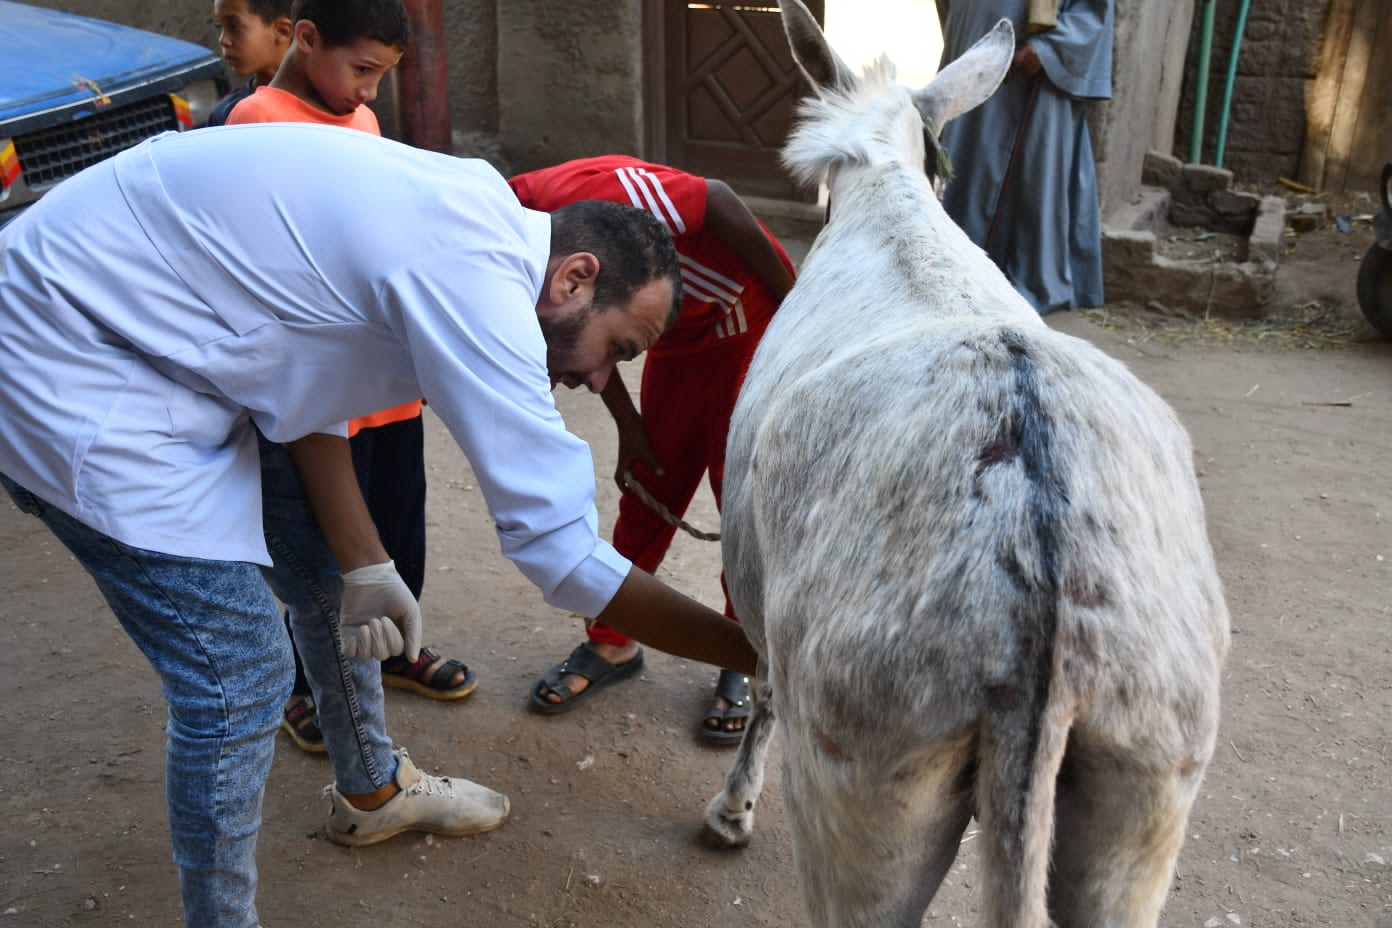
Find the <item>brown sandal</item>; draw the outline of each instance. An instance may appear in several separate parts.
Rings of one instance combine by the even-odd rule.
[[[382,661],[382,681],[385,686],[407,690],[435,700],[457,700],[468,696],[474,692],[478,684],[477,677],[463,662],[453,659],[444,659],[431,649],[422,647],[418,658],[414,663],[399,655]],[[464,676],[458,685],[452,685],[452,680],[460,671]],[[438,662],[433,672],[430,667]]]
[[[310,753],[326,753],[327,750],[319,723],[316,704],[311,693],[293,693],[284,706],[281,727],[299,748]]]

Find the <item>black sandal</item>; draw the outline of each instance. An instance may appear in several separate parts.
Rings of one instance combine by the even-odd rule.
[[[722,745],[736,745],[742,740],[751,710],[747,676],[728,670],[721,669],[713,698],[725,700],[730,706],[725,709],[718,709],[713,705],[704,718],[700,730],[703,738],[712,743]],[[746,720],[746,725],[735,730],[725,727],[729,720]]]
[[[574,649],[567,659],[549,669],[534,685],[529,696],[532,709],[543,714],[556,714],[568,711],[593,694],[611,685],[633,677],[643,668],[644,656],[641,647],[631,660],[615,664],[600,656],[589,641],[585,641]],[[572,673],[590,681],[588,686],[577,692],[562,684],[562,679]],[[552,702],[546,698],[547,691],[560,697],[560,702]]]

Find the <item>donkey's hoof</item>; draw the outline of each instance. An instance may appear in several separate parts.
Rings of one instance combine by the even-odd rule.
[[[702,832],[702,839],[704,843],[711,847],[722,850],[730,850],[747,846],[752,838],[752,830],[739,827],[731,827],[733,823],[723,822],[717,824],[707,821],[704,825]]]
[[[754,817],[752,810],[731,813],[727,808],[723,795],[714,798],[707,808],[703,835],[706,842],[716,847],[725,848],[743,847],[749,844],[752,838]]]

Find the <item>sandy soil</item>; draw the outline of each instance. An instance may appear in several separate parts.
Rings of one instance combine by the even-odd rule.
[[[1050,322],[1119,356],[1175,406],[1192,432],[1210,524],[1235,624],[1220,745],[1195,810],[1163,923],[1178,926],[1392,926],[1392,675],[1387,658],[1392,586],[1392,345],[1375,341],[1352,307],[1353,274],[1369,233],[1357,227],[1348,236],[1329,229],[1293,240],[1275,322],[1244,326],[1159,318],[1124,308],[1051,317]],[[525,709],[529,682],[580,640],[580,622],[549,609],[501,556],[466,463],[434,419],[429,424],[431,567],[424,600],[428,640],[475,666],[483,683],[473,698],[447,705],[392,691],[388,697],[392,733],[426,769],[477,778],[511,794],[515,816],[499,833],[461,841],[405,836],[359,852],[337,848],[321,835],[328,764],[282,740],[266,795],[260,855],[262,916],[269,926],[763,926],[803,924],[776,775],[771,779],[753,846],[739,853],[712,852],[698,841],[701,812],[732,754],[700,744],[695,727],[715,681],[713,669],[651,652],[645,675],[567,716],[542,718]],[[0,926],[176,925],[180,914],[162,799],[163,705],[154,676],[65,551],[39,525],[0,504],[0,592],[9,644],[0,655],[0,704],[11,735],[0,761]],[[602,522],[613,519],[612,429],[597,399],[568,394],[560,398],[567,421],[594,446]],[[718,546],[680,537],[661,573],[674,584],[718,606]],[[971,833],[925,925],[972,924],[977,903]],[[703,529],[718,523],[704,495],[688,517]]]

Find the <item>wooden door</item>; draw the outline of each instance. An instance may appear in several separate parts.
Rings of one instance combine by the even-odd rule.
[[[1376,190],[1383,164],[1392,160],[1392,4],[1384,0],[1331,0],[1314,81],[1307,97],[1307,132],[1301,160],[1300,180],[1311,187],[1335,193]]]
[[[650,157],[696,174],[723,179],[742,194],[789,199],[814,200],[816,191],[796,188],[778,161],[778,153],[794,120],[796,103],[810,89],[793,62],[776,5],[765,2],[687,2],[683,0],[653,0],[646,5],[647,119]],[[824,15],[824,0],[807,3],[820,22]]]

